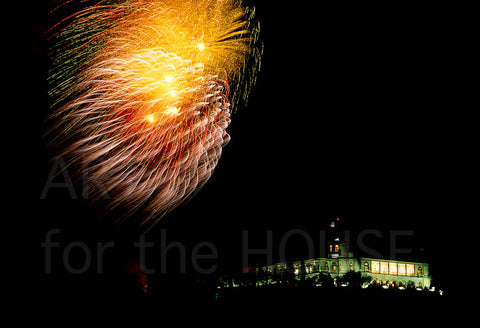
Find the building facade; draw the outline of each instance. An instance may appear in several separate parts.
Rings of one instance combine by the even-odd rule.
[[[363,288],[371,286],[382,286],[383,288],[414,289],[418,290],[431,287],[431,280],[429,263],[416,261],[392,260],[358,256],[355,256],[353,252],[349,251],[345,245],[338,236],[334,236],[328,243],[327,248],[327,257],[321,258],[315,258],[298,261],[294,261],[290,263],[282,262],[256,268],[257,276],[257,283],[261,285],[268,284],[275,284],[293,278],[299,280],[311,278],[315,279],[322,275],[330,276],[333,280],[335,285],[341,284],[342,287],[346,285],[341,278],[349,272],[360,273]],[[317,286],[321,285],[320,281]]]

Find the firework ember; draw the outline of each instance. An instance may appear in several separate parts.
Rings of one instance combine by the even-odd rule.
[[[226,131],[232,109],[238,102],[246,100],[258,69],[261,50],[257,45],[258,23],[253,20],[254,10],[244,7],[238,0],[144,0],[100,1],[92,5],[84,5],[92,1],[78,0],[84,8],[62,20],[51,29],[51,65],[49,80],[52,103],[52,143],[70,167],[75,167],[78,176],[88,176],[90,200],[99,200],[105,192],[109,195],[108,208],[125,208],[128,213],[139,211],[143,212],[143,222],[153,223],[198,190],[210,177],[222,153],[222,148],[230,139]],[[54,12],[71,5],[71,0],[62,3]]]

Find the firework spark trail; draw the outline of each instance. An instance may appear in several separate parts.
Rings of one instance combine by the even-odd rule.
[[[230,140],[226,130],[230,122],[231,106],[241,99],[246,100],[258,69],[261,50],[257,45],[258,25],[253,19],[254,11],[243,7],[238,0],[193,0],[189,1],[157,0],[126,0],[120,1],[101,1],[66,18],[51,29],[51,39],[55,42],[51,49],[52,65],[49,79],[53,113],[52,143],[59,149],[58,155],[67,159],[69,165],[77,167],[79,174],[96,183],[88,183],[93,200],[99,200],[106,191],[110,196],[109,209],[121,207],[131,211],[142,209],[145,222],[153,223],[199,189],[210,177],[222,153],[222,147]]]

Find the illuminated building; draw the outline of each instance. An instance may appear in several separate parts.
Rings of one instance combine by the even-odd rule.
[[[292,278],[299,280],[311,278],[316,278],[321,275],[330,276],[333,280],[335,285],[345,286],[349,284],[340,278],[349,272],[360,273],[361,281],[361,287],[365,288],[371,286],[380,286],[384,288],[390,288],[405,289],[409,288],[418,290],[426,288],[431,288],[431,277],[429,273],[429,263],[417,260],[405,260],[381,258],[376,258],[365,256],[357,256],[349,249],[349,245],[343,241],[336,233],[327,243],[327,256],[303,260],[295,261],[290,263],[282,262],[257,268],[257,281],[259,285],[280,283]],[[334,222],[329,227],[335,227]],[[316,285],[320,286],[321,282]]]

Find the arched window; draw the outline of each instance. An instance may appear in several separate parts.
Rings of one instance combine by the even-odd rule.
[[[328,263],[326,262],[324,266],[324,270],[327,271],[329,270]]]
[[[350,263],[349,267],[350,265],[350,271],[353,271],[353,263]]]
[[[422,267],[418,267],[418,275],[422,275]]]
[[[369,270],[369,266],[368,262],[365,262],[364,265],[364,270],[367,271]]]

